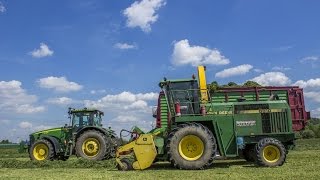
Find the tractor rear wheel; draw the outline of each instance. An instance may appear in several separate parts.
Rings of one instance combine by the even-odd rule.
[[[54,158],[54,150],[53,146],[50,141],[43,139],[41,139],[34,142],[29,150],[29,156],[31,160],[41,161],[46,160],[53,160]]]
[[[268,166],[266,167],[280,166],[284,164],[286,157],[286,150],[284,146],[279,140],[272,138],[264,138],[257,143],[255,147],[256,155],[256,161],[259,166]]]
[[[169,134],[167,142],[167,149],[169,160],[174,167],[181,169],[202,169],[207,167],[211,165],[213,161],[216,151],[216,142],[214,137],[210,130],[206,127],[201,124],[195,123],[190,123],[186,124],[182,124],[177,127]]]
[[[107,151],[107,145],[105,136],[100,132],[95,130],[88,130],[81,134],[76,143],[76,148],[75,146],[77,156],[90,160],[102,160],[105,158]]]

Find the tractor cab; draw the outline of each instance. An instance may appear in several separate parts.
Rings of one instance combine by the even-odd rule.
[[[86,108],[78,110],[69,108],[69,112],[68,112],[70,120],[70,126],[75,129],[78,129],[83,127],[88,126],[102,127],[102,123],[101,125],[102,120],[103,112],[93,109],[88,109]]]
[[[175,111],[174,114],[179,114],[183,115],[192,114],[196,114],[200,113],[200,102],[199,97],[200,93],[197,80],[193,78],[193,79],[170,80],[164,79],[164,80],[160,82],[159,86],[161,87],[165,94],[168,100],[169,107],[171,107],[171,110]],[[181,112],[176,112],[179,111]]]

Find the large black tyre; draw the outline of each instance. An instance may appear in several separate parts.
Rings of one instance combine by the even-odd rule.
[[[45,139],[40,139],[36,141],[31,145],[31,146],[29,150],[29,156],[31,160],[39,161],[48,160],[54,160],[55,153],[54,150],[53,146],[51,142]]]
[[[81,157],[89,160],[93,160],[97,161],[99,160],[103,160],[108,152],[107,149],[107,145],[105,136],[101,132],[94,130],[88,130],[81,134],[79,138],[77,138],[75,150],[78,157]]]
[[[250,144],[251,145],[246,145],[245,149],[242,150],[243,158],[248,162],[255,162],[255,156],[256,158],[255,150],[255,146]]]
[[[265,138],[263,139],[262,139],[257,143],[255,147],[256,155],[256,161],[257,165],[262,166],[271,167],[275,166],[279,166],[283,165],[286,159],[286,150],[284,146],[279,140],[272,138]]]
[[[209,129],[201,124],[195,123],[188,123],[179,125],[169,134],[166,145],[169,160],[171,164],[175,167],[179,169],[203,169],[211,165],[213,161],[217,148],[215,139],[213,135]]]

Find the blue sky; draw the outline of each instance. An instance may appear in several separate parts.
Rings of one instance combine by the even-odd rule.
[[[13,141],[26,138],[30,132],[50,127],[61,126],[68,122],[66,114],[68,106],[80,108],[84,106],[101,108],[105,113],[104,124],[112,127],[117,131],[123,128],[130,129],[134,124],[150,130],[153,120],[150,107],[156,104],[157,94],[159,92],[158,83],[164,76],[170,78],[188,78],[195,74],[197,65],[207,65],[207,78],[209,82],[216,80],[221,84],[231,81],[242,83],[248,80],[254,80],[264,85],[298,85],[304,88],[307,106],[315,118],[320,116],[319,100],[320,92],[320,24],[318,20],[320,1],[278,1],[274,0],[256,1],[251,0],[217,1],[207,0],[193,1],[153,0],[123,1],[109,0],[70,0],[60,1],[38,0],[32,1],[0,0],[0,139],[9,139]]]

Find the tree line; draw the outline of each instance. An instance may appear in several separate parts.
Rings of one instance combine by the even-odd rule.
[[[247,81],[243,84],[238,84],[234,82],[230,82],[226,84],[220,85],[219,85],[217,81],[215,81],[211,82],[211,83],[207,85],[208,90],[209,88],[210,93],[212,93],[216,91],[216,90],[220,88],[233,87],[260,87],[262,86],[258,83],[254,81]]]
[[[320,118],[311,118],[308,123],[304,130],[301,131],[296,134],[298,138],[303,138],[307,139],[312,138],[320,138]]]

